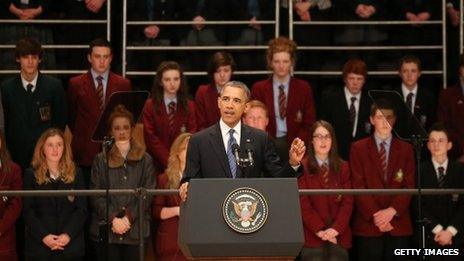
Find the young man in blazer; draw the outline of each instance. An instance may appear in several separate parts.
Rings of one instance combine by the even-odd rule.
[[[392,131],[396,118],[394,108],[386,101],[379,100],[371,106],[370,121],[374,129],[373,135],[355,142],[351,145],[350,162],[352,177],[352,184],[354,189],[414,189],[414,174],[415,170],[414,153],[411,145],[393,137]],[[405,260],[394,255],[394,248],[408,248],[409,238],[413,232],[409,213],[410,195],[386,195],[370,194],[368,195],[360,195],[355,198],[355,210],[353,214],[352,230],[355,237],[355,250],[357,254],[357,260]]]
[[[422,209],[423,217],[431,222],[426,227],[426,248],[447,249],[457,249],[462,248],[463,239],[462,232],[464,228],[463,224],[464,216],[464,199],[463,195],[455,194],[447,194],[443,195],[424,195],[422,198]],[[433,125],[429,133],[427,147],[431,155],[431,159],[426,161],[421,164],[421,183],[422,188],[433,189],[439,188],[448,189],[460,189],[464,187],[464,169],[462,165],[448,158],[448,152],[452,147],[452,143],[449,139],[449,135],[444,125],[439,123]],[[461,252],[459,256],[434,257],[432,260],[462,260],[463,255]]]
[[[111,62],[113,57],[111,44],[107,40],[101,39],[95,39],[90,43],[87,58],[91,68],[85,73],[74,77],[70,79],[67,92],[68,106],[68,127],[73,135],[72,142],[72,147],[75,161],[83,170],[87,187],[89,185],[90,171],[94,157],[101,151],[101,144],[96,142],[91,142],[91,137],[100,117],[103,109],[110,96],[115,92],[120,91],[131,91],[131,84],[128,80],[110,71]]]
[[[233,81],[226,84],[221,90],[220,96],[217,101],[221,116],[219,122],[208,128],[194,134],[190,139],[187,151],[187,157],[185,170],[183,175],[182,184],[179,191],[182,199],[186,201],[187,195],[188,181],[193,178],[256,178],[268,176],[275,177],[296,177],[300,164],[305,152],[305,143],[298,138],[293,141],[289,153],[289,160],[281,164],[280,159],[276,153],[275,149],[266,132],[250,127],[242,123],[242,116],[245,110],[247,101],[249,100],[250,92],[247,86],[240,82]],[[242,171],[236,163],[233,153],[234,143],[244,148],[248,146],[252,148],[254,161],[254,165],[247,168]]]
[[[292,77],[291,75],[296,59],[296,43],[289,39],[284,37],[280,37],[270,41],[267,53],[267,60],[268,66],[273,72],[272,76],[268,79],[256,82],[253,86],[252,91],[252,97],[264,103],[269,110],[269,124],[267,127],[268,134],[275,139],[276,148],[280,158],[284,161],[288,159],[288,152],[289,146],[295,138],[299,138],[306,142],[309,138],[309,130],[316,118],[315,106],[312,89],[306,81]]]

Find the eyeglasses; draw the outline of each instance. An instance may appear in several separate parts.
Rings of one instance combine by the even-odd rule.
[[[318,135],[313,135],[313,139],[321,141],[322,140],[329,140],[331,139],[331,135],[329,134],[325,135],[317,134]]]

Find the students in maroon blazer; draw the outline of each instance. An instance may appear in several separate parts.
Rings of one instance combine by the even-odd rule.
[[[195,133],[197,128],[194,102],[187,99],[187,88],[183,72],[178,63],[171,61],[167,61],[159,64],[152,91],[152,97],[146,101],[142,115],[142,122],[144,126],[144,136],[147,149],[153,158],[159,171],[164,171],[167,166],[170,146],[179,134],[186,132]]]
[[[177,239],[178,231],[179,211],[180,197],[176,193],[175,195],[160,195],[154,197],[153,206],[153,217],[159,222],[158,229],[156,236],[156,245],[154,246],[156,259],[160,261],[186,260],[179,248]],[[158,176],[157,179],[157,189],[178,189],[179,185],[185,165],[188,142],[191,136],[191,133],[183,133],[177,137],[171,148],[168,166],[165,173]]]
[[[9,260],[13,261],[18,260],[16,249],[16,240],[15,225],[16,221],[20,215],[21,211],[22,202],[20,197],[11,197],[3,196],[0,200],[0,260]],[[21,171],[20,167],[12,161],[6,146],[5,139],[2,131],[0,131],[0,160],[1,164],[0,169],[0,190],[21,190],[23,186]]]
[[[86,181],[88,181],[89,176],[94,157],[101,151],[101,143],[91,142],[91,137],[100,117],[104,103],[102,104],[97,90],[99,85],[99,81],[97,77],[102,76],[103,93],[104,97],[103,102],[107,102],[112,93],[119,91],[131,91],[131,86],[130,81],[109,71],[112,59],[112,48],[109,42],[103,39],[96,39],[90,43],[87,58],[90,64],[90,70],[83,74],[74,77],[70,79],[67,91],[68,106],[68,126],[73,135],[72,142],[72,148],[75,162],[83,169]]]
[[[288,145],[297,137],[305,141],[309,136],[309,129],[316,119],[316,115],[312,90],[308,82],[295,78],[290,75],[295,63],[296,55],[296,43],[289,39],[284,37],[280,37],[270,41],[267,53],[267,60],[268,66],[273,72],[272,76],[268,79],[256,82],[252,88],[252,97],[263,102],[269,110],[269,115],[270,121],[267,130],[270,135],[276,139],[276,146],[280,157],[284,162],[288,157]],[[285,95],[281,95],[281,88],[284,94]]]
[[[208,66],[208,75],[211,81],[209,84],[200,85],[197,90],[195,97],[196,113],[196,118],[199,131],[200,130],[213,125],[219,121],[220,115],[217,104],[217,100],[219,96],[220,89],[228,82],[230,81],[234,70],[235,70],[235,63],[231,54],[224,51],[219,51],[212,56]]]
[[[413,189],[415,184],[414,179],[415,168],[414,153],[411,145],[392,136],[392,127],[396,121],[395,111],[387,101],[379,101],[371,107],[370,121],[375,130],[373,136],[362,139],[352,144],[350,154],[350,163],[353,189]],[[412,236],[412,228],[409,210],[411,195],[379,195],[372,194],[356,196],[355,201],[356,210],[353,214],[352,230],[356,238],[357,260],[404,260],[403,258],[394,256],[394,248],[407,248],[410,234]]]
[[[347,249],[351,247],[351,230],[349,225],[353,204],[353,196],[347,195],[304,195],[300,197],[305,239],[304,249],[302,251],[302,260],[348,260],[348,254]],[[298,184],[300,189],[351,189],[350,172],[348,163],[342,160],[338,155],[336,138],[334,130],[330,123],[321,120],[314,123],[310,131],[310,137],[311,143],[308,147],[308,152],[303,161],[304,170],[303,175],[299,177]]]
[[[450,135],[450,139],[453,143],[453,147],[450,153],[450,157],[453,158],[462,157],[458,160],[462,162],[464,161],[464,141],[464,120],[464,55],[460,55],[459,74],[459,82],[455,85],[441,90],[440,94],[437,113],[438,121],[444,123],[448,130]]]

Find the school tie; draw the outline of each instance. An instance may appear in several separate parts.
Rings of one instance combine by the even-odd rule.
[[[279,102],[279,115],[281,119],[284,119],[286,116],[286,95],[284,91],[284,85],[280,84],[282,85],[279,85],[279,97],[278,95]]]
[[[355,125],[354,127],[356,116],[356,112],[355,105],[354,105],[357,99],[357,98],[353,96],[353,97],[350,98],[351,102],[349,109],[349,117],[350,123],[352,128],[351,129],[353,132]]]
[[[105,102],[104,98],[103,81],[103,77],[100,75],[96,77],[97,82],[97,86],[96,90],[99,100],[99,106],[101,111],[103,111],[104,106]]]
[[[380,145],[380,158],[381,168],[383,172],[385,182],[386,180],[387,182],[387,159],[386,150],[385,145],[386,147],[386,142],[384,141],[382,141]]]
[[[236,178],[237,166],[237,165],[233,150],[232,148],[233,144],[237,144],[237,142],[234,137],[233,135],[235,131],[233,130],[235,129],[230,129],[229,132],[229,137],[227,149],[227,154],[229,165],[232,175],[233,178]]]
[[[32,94],[33,85],[29,83],[29,85],[28,83],[26,87],[27,89],[27,93],[28,95]]]
[[[174,124],[174,118],[176,106],[176,102],[173,101],[168,104],[168,123],[171,129]]]
[[[438,184],[440,188],[443,188],[444,187],[445,171],[444,167],[441,166],[437,168],[438,170]]]
[[[414,94],[414,93],[411,92],[407,95],[406,100],[406,104],[409,109],[411,112],[412,113],[413,113],[412,102]]]
[[[329,180],[329,168],[327,163],[325,162],[321,164],[320,169],[321,167],[322,177],[323,181],[325,186],[327,187]]]

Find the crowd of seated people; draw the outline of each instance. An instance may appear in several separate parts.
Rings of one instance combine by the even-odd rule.
[[[72,77],[64,88],[60,80],[40,72],[41,65],[48,58],[36,37],[25,37],[16,43],[13,60],[21,71],[1,83],[1,119],[0,162],[0,188],[7,190],[23,189],[40,190],[83,189],[178,188],[190,136],[218,124],[220,117],[217,107],[221,91],[232,78],[240,78],[232,72],[241,68],[230,53],[221,50],[212,54],[208,66],[209,81],[197,88],[189,85],[181,63],[167,60],[160,61],[151,89],[151,97],[145,101],[141,118],[143,129],[143,142],[134,138],[136,118],[124,105],[116,106],[109,115],[107,131],[115,138],[115,143],[105,157],[101,150],[101,144],[92,142],[91,136],[112,93],[132,90],[131,81],[110,71],[113,55],[112,45],[105,39],[91,40],[85,57],[89,68],[85,73]],[[291,141],[298,137],[306,143],[307,153],[301,164],[304,169],[298,181],[300,188],[309,189],[332,188],[349,189],[416,188],[415,175],[429,175],[422,185],[432,188],[463,188],[464,182],[458,175],[462,173],[464,128],[460,120],[464,115],[464,56],[459,57],[458,84],[441,90],[437,96],[424,86],[420,71],[427,62],[407,53],[398,60],[398,83],[391,86],[371,86],[371,90],[396,90],[399,98],[417,119],[422,129],[430,130],[421,173],[416,173],[415,154],[411,145],[405,141],[411,134],[407,124],[409,117],[405,117],[388,101],[372,101],[367,90],[369,59],[353,58],[344,60],[340,85],[324,91],[320,98],[314,95],[310,83],[291,74],[297,64],[297,43],[285,36],[269,40],[266,54],[262,57],[271,73],[251,86],[251,98],[242,121],[246,124],[266,132],[273,142],[282,161],[288,160],[288,152]],[[74,260],[104,259],[108,251],[112,261],[138,257],[139,222],[144,222],[144,242],[152,242],[157,260],[184,259],[176,244],[179,197],[175,196],[146,197],[143,204],[144,216],[138,216],[138,198],[132,195],[112,195],[109,204],[109,219],[106,223],[106,197],[90,197],[90,205],[83,196],[68,196],[36,198],[3,197],[0,206],[0,240],[6,260],[60,260],[66,258]],[[357,260],[391,260],[394,248],[407,248],[417,243],[411,238],[420,232],[414,226],[411,195],[367,196],[332,195],[328,196],[301,196],[301,204],[306,244],[301,254],[302,261],[316,256],[325,261],[329,252],[335,260],[347,260],[350,254]],[[463,248],[461,221],[464,214],[464,201],[461,196],[449,195],[426,198],[423,203],[424,213],[432,222],[426,229],[428,244],[438,248]],[[252,26],[232,35],[239,36],[260,28],[254,21],[263,14],[261,1],[250,1],[258,5],[247,6],[246,10],[259,11],[254,16],[242,16],[249,19]],[[228,8],[236,2],[232,1],[224,7],[213,1],[205,0],[203,8]],[[361,18],[382,5],[358,7]],[[147,28],[143,32],[145,37],[160,29]],[[155,220],[157,230],[150,235],[150,223]],[[208,20],[207,12],[191,19]],[[363,34],[373,35],[375,31],[365,30]],[[110,180],[106,180],[105,171],[110,171]],[[194,100],[188,95],[197,90]],[[71,140],[64,133],[66,129],[72,136]],[[328,8],[335,8],[336,3],[332,3]],[[111,243],[106,247],[105,238]],[[156,17],[149,12],[147,17]]]

